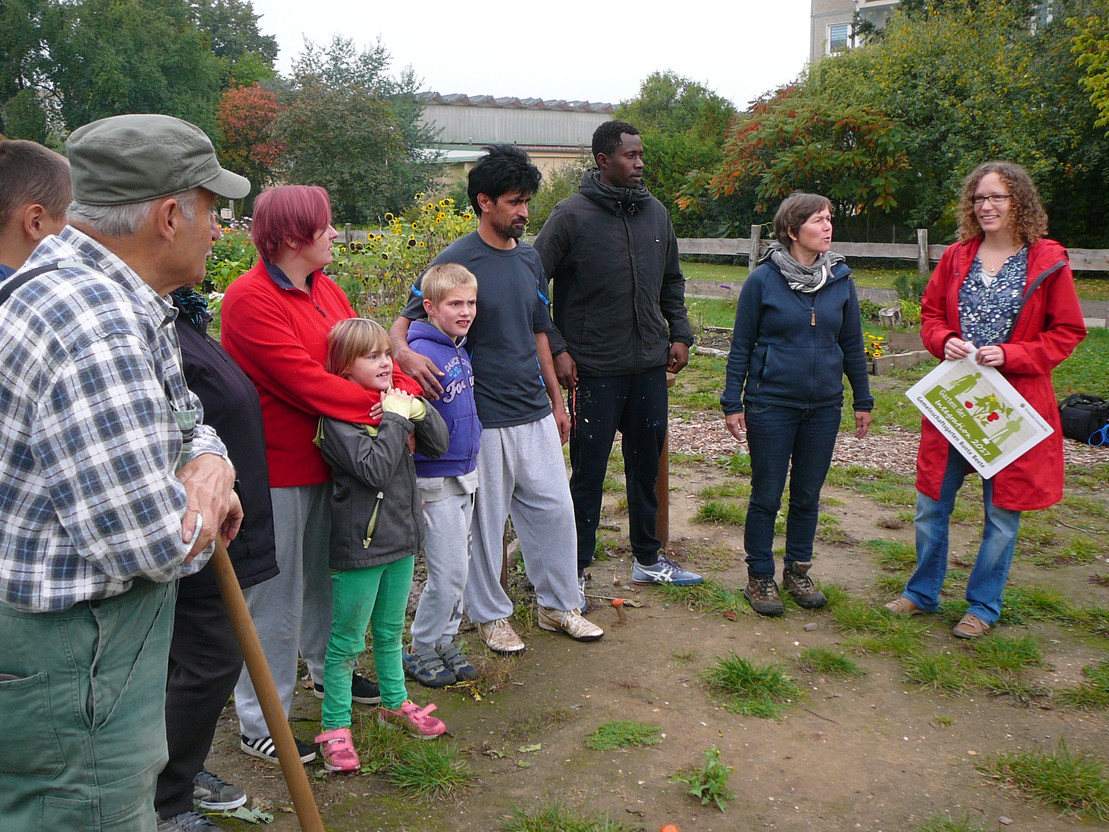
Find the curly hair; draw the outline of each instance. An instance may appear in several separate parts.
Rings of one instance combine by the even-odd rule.
[[[1036,186],[1024,168],[1014,162],[992,161],[981,164],[970,173],[965,180],[958,212],[958,237],[960,241],[985,237],[974,211],[973,198],[980,180],[991,172],[1001,177],[1012,196],[1010,215],[1015,236],[1025,245],[1046,236],[1048,224],[1047,217]]]

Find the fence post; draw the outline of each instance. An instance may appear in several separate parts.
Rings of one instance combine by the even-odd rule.
[[[921,276],[926,277],[930,274],[930,267],[928,233],[927,228],[921,228],[917,230],[918,254],[918,271]]]
[[[748,255],[749,259],[748,265],[749,271],[754,269],[758,261],[760,250],[761,225],[751,225],[750,246]]]

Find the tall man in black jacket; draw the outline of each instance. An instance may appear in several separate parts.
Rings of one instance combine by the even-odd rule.
[[[548,334],[560,384],[571,391],[571,488],[577,529],[579,582],[584,602],[584,571],[593,559],[607,462],[616,430],[621,431],[635,584],[692,585],[703,580],[659,553],[661,543],[655,533],[658,504],[655,488],[667,427],[667,371],[677,373],[686,365],[693,337],[684,302],[684,280],[679,264],[676,237],[666,209],[643,185],[643,144],[637,128],[623,121],[608,121],[596,128],[591,145],[597,167],[584,173],[580,189],[555,207],[534,244],[554,285],[554,330]]]

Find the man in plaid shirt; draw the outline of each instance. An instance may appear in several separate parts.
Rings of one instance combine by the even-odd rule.
[[[197,571],[208,561],[217,533],[230,540],[237,532],[241,513],[223,443],[200,421],[201,408],[184,379],[168,293],[204,278],[206,257],[219,232],[212,215],[215,198],[247,196],[248,181],[219,167],[209,139],[194,125],[162,115],[131,115],[104,119],[73,132],[68,142],[74,201],[68,209],[68,227],[40,243],[21,270],[0,285],[11,292],[0,305],[0,606],[0,815],[4,829],[151,830],[155,829],[154,780],[165,763],[164,694],[177,578]]]

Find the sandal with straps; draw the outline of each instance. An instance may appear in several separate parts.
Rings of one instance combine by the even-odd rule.
[[[325,768],[332,772],[349,772],[358,770],[360,766],[360,760],[354,748],[350,728],[339,728],[319,734],[315,738],[315,742],[319,744]]]

